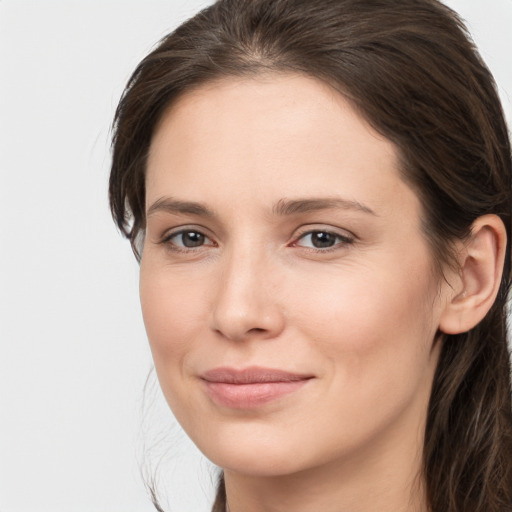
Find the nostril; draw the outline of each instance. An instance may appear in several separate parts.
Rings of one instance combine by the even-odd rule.
[[[253,328],[248,331],[250,333],[258,333],[265,332],[266,330],[262,328]]]

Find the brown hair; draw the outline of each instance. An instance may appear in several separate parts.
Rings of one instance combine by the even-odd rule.
[[[219,0],[171,33],[141,62],[130,79],[115,115],[110,197],[112,213],[118,226],[129,239],[139,259],[138,238],[143,234],[145,223],[145,163],[153,131],[165,108],[182,94],[209,81],[228,76],[248,76],[267,71],[287,71],[306,74],[329,83],[343,94],[374,128],[395,144],[400,156],[402,176],[418,193],[424,209],[424,232],[431,245],[436,263],[451,263],[451,242],[468,236],[474,219],[489,212],[501,216],[508,233],[506,262],[498,298],[484,320],[471,331],[458,335],[445,336],[429,405],[424,448],[424,473],[430,510],[437,512],[512,512],[512,416],[509,355],[506,337],[506,304],[511,276],[511,148],[504,117],[492,76],[478,54],[460,18],[437,0]],[[225,511],[225,489],[221,479],[213,512]]]

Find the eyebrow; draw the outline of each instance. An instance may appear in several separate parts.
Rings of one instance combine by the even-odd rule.
[[[197,202],[176,200],[172,198],[164,197],[154,202],[149,208],[147,214],[148,217],[158,212],[163,212],[179,214],[186,214],[207,217],[214,217],[214,213],[203,204]]]
[[[329,209],[335,209],[354,210],[377,216],[377,214],[369,207],[359,202],[338,197],[326,197],[324,198],[283,199],[279,200],[274,206],[272,210],[275,215],[286,216]]]
[[[279,199],[272,208],[272,214],[279,216],[288,216],[329,209],[335,209],[354,210],[377,216],[377,214],[369,207],[357,201],[349,200],[338,197],[326,197],[324,198]],[[149,208],[147,215],[148,217],[158,212],[164,212],[178,214],[186,214],[211,218],[215,216],[214,212],[205,205],[199,202],[178,200],[173,198],[163,197],[154,202]]]

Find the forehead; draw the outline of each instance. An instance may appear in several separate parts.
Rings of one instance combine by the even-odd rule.
[[[226,77],[203,84],[180,95],[163,114],[155,129],[151,150],[153,150],[163,132],[172,130],[174,126],[179,125],[180,135],[196,139],[202,135],[213,135],[219,137],[233,129],[240,135],[240,139],[233,139],[232,143],[239,142],[249,129],[254,143],[263,142],[263,137],[267,134],[289,135],[290,137],[311,136],[313,131],[320,137],[339,138],[344,136],[343,131],[352,133],[352,142],[365,138],[372,138],[387,146],[390,153],[394,153],[394,148],[390,141],[380,135],[359,115],[355,111],[349,102],[340,92],[321,80],[301,74],[278,72],[269,72],[249,77]]]
[[[383,203],[404,184],[399,175],[396,150],[393,144],[373,130],[340,93],[317,79],[295,74],[267,74],[253,78],[228,78],[204,85],[180,97],[165,113],[155,131],[150,150],[147,168],[147,201],[178,191],[193,200],[215,199],[216,193],[232,194],[233,199],[243,197],[253,201],[256,192],[274,196],[275,201],[284,196],[303,196],[305,191],[324,196],[337,192],[352,200],[361,201],[371,195],[373,203]]]

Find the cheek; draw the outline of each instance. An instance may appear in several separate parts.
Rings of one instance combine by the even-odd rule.
[[[204,327],[207,323],[206,307],[204,301],[204,281],[191,276],[185,277],[183,273],[165,266],[152,265],[145,263],[143,257],[140,274],[140,298],[144,322],[157,376],[163,393],[170,408],[182,424],[186,424],[188,413],[188,405],[192,399],[191,395],[193,388],[187,368],[187,362],[191,354],[201,348],[201,342],[204,338]]]
[[[431,362],[429,358],[431,347],[436,331],[435,312],[433,308],[435,293],[427,261],[419,265],[417,259],[409,262],[404,258],[400,266],[380,266],[376,264],[367,268],[347,268],[337,275],[309,274],[308,283],[303,282],[290,293],[295,302],[294,321],[305,336],[314,342],[316,348],[329,360],[333,379],[348,379],[356,385],[362,382],[364,388],[370,382],[400,381],[406,378],[415,379],[413,372],[424,370]]]
[[[184,356],[193,346],[198,337],[198,331],[205,325],[204,287],[199,284],[200,280],[191,278],[180,278],[180,273],[166,268],[155,269],[148,265],[142,260],[140,275],[140,298],[145,327],[157,369],[162,366],[175,366],[181,363]]]
[[[322,400],[330,405],[324,416],[319,412],[317,416],[330,424],[337,424],[335,437],[340,438],[339,447],[352,446],[362,436],[371,436],[381,431],[383,426],[392,424],[405,410],[414,410],[418,418],[422,415],[430,393],[430,386],[437,361],[437,352],[432,351],[432,343],[436,331],[431,306],[425,297],[432,296],[431,284],[424,274],[421,280],[404,279],[403,274],[393,276],[392,272],[379,276],[374,272],[366,274],[359,269],[358,273],[343,273],[343,279],[314,279],[316,292],[305,294],[296,299],[296,321],[302,337],[310,340],[314,344],[315,356],[321,355],[326,385]]]

